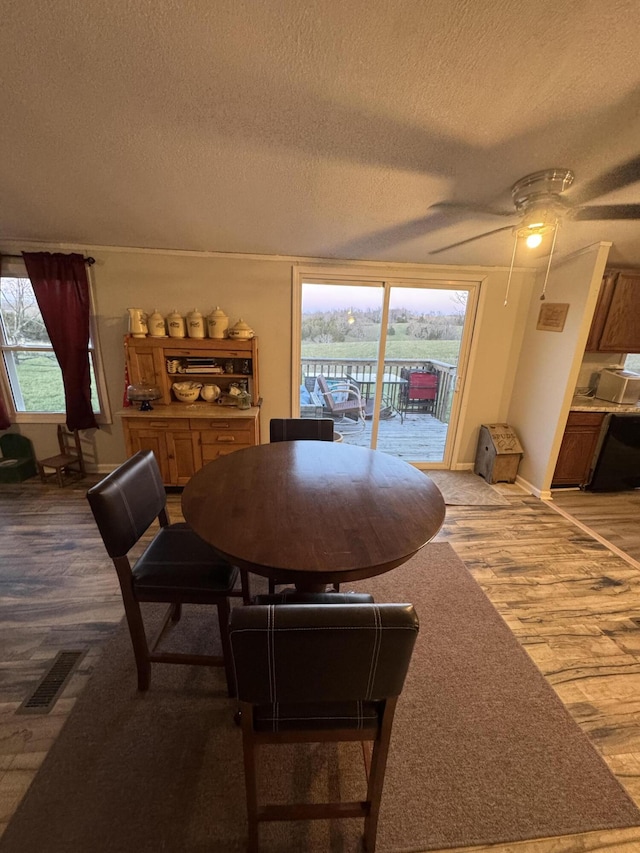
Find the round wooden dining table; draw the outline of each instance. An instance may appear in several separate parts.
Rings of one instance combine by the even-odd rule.
[[[445,503],[439,490],[426,474],[394,456],[342,443],[303,440],[271,443],[236,451],[207,464],[195,474],[182,491],[183,517],[196,533],[232,564],[282,583],[293,583],[299,591],[318,591],[328,584],[355,581],[383,573],[404,563],[437,534],[445,518]]]

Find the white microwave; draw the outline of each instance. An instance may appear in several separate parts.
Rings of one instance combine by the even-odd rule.
[[[624,404],[636,404],[640,398],[640,374],[621,369],[614,370],[604,369],[601,373],[595,392],[596,398],[612,402]]]

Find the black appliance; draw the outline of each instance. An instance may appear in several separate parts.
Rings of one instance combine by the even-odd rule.
[[[597,458],[591,479],[586,488],[592,491],[620,491],[634,489],[640,487],[640,415],[631,414],[611,415],[608,427]]]

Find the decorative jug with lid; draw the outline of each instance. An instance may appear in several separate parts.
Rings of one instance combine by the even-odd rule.
[[[215,339],[221,339],[225,337],[228,329],[229,321],[228,317],[219,306],[209,314],[207,318],[208,336]]]
[[[175,310],[167,316],[167,324],[169,336],[179,338],[184,338],[186,333],[185,319]]]
[[[203,315],[195,307],[187,316],[187,326],[188,336],[194,338],[205,338],[205,325]]]

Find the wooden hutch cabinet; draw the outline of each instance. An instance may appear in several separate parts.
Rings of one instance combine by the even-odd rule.
[[[585,351],[624,353],[640,352],[640,270],[617,271],[611,270],[606,272],[600,290]]]
[[[129,381],[133,385],[142,382],[157,385],[162,395],[150,411],[140,411],[136,404],[120,411],[128,456],[140,450],[151,449],[157,458],[165,485],[184,486],[200,467],[219,456],[260,443],[259,414],[258,350],[257,338],[248,340],[135,337],[125,336],[125,355]],[[254,405],[247,409],[199,400],[193,403],[179,402],[171,390],[174,383],[190,380],[217,385],[225,392],[231,383],[246,382]],[[197,372],[198,365],[215,361],[216,365],[231,368],[225,373]]]

